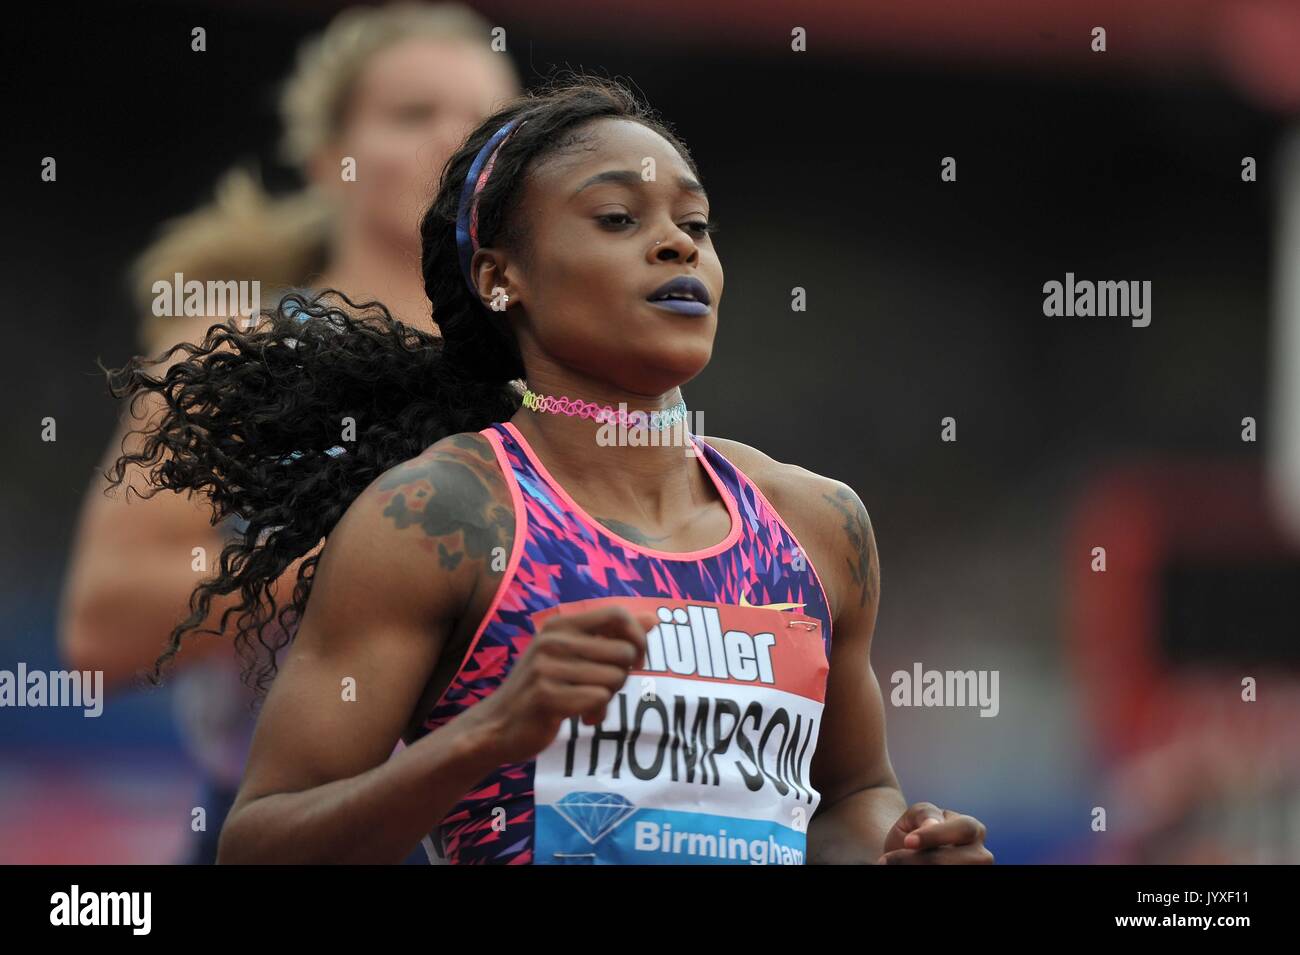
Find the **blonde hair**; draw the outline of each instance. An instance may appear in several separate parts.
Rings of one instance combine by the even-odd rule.
[[[181,272],[187,280],[227,279],[236,276],[258,280],[267,288],[298,286],[325,264],[336,211],[323,194],[310,185],[287,195],[273,196],[266,192],[255,166],[240,164],[220,177],[210,203],[164,224],[155,240],[131,263],[130,281],[134,302],[142,317],[138,332],[140,345],[151,351],[177,337],[175,320],[153,316],[154,283]],[[416,35],[487,44],[492,26],[483,16],[458,3],[426,4],[401,1],[380,7],[351,7],[338,13],[323,32],[300,45],[294,70],[282,87],[278,106],[284,129],[279,155],[304,173],[313,155],[337,136],[355,82],[370,59],[388,46]],[[502,65],[519,85],[513,64],[503,56]]]

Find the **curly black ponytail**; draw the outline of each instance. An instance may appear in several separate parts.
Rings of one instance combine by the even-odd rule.
[[[314,550],[360,493],[379,475],[453,433],[475,431],[511,417],[520,407],[524,366],[506,314],[486,308],[462,275],[454,232],[462,184],[480,147],[506,122],[526,113],[528,120],[502,149],[478,203],[481,245],[508,248],[526,259],[528,231],[515,213],[528,170],[539,160],[585,142],[580,125],[603,116],[638,121],[667,138],[695,172],[689,152],[665,124],[625,87],[615,81],[585,77],[516,99],[483,122],[447,162],[437,196],[420,222],[424,284],[441,337],[401,324],[378,302],[355,303],[339,290],[289,292],[248,331],[231,322],[211,326],[201,344],[178,343],[157,359],[135,358],[109,377],[113,395],[135,402],[148,393],[161,398],[166,410],[146,428],[141,449],[120,456],[108,473],[110,486],[120,485],[132,465],[146,469],[152,494],[163,489],[205,494],[212,504],[214,525],[226,521],[245,525],[222,550],[217,576],[198,585],[190,598],[190,616],[172,631],[168,647],[149,676],[156,683],[186,634],[206,621],[213,597],[238,592],[241,601],[222,613],[218,634],[236,614],[236,643],[259,692],[274,678],[276,652],[290,641],[308,601],[318,555],[302,560],[289,602],[278,608],[273,584],[295,561]],[[170,360],[179,350],[187,356],[156,377],[146,370]]]

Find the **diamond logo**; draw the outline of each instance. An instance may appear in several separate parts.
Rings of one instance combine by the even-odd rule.
[[[593,845],[605,836],[636,811],[636,807],[620,794],[585,791],[575,791],[566,795],[554,804],[554,808]]]

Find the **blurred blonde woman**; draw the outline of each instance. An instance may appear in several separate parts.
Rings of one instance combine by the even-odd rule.
[[[297,194],[270,197],[249,167],[235,167],[218,182],[212,203],[168,224],[131,268],[140,321],[137,346],[155,356],[181,340],[197,341],[219,315],[191,318],[154,315],[155,283],[182,274],[185,281],[257,280],[265,308],[285,289],[321,286],[344,290],[354,301],[381,300],[404,324],[437,331],[422,286],[418,227],[447,159],[481,120],[520,91],[519,76],[507,54],[491,50],[492,24],[464,5],[399,3],[379,8],[350,8],[338,14],[323,33],[304,43],[280,97],[283,158],[300,170],[306,184]],[[195,570],[194,548],[203,548],[211,575],[228,536],[240,528],[212,525],[206,501],[168,493],[148,498],[121,491],[107,497],[98,473],[85,498],[63,597],[60,625],[61,650],[70,667],[103,671],[106,686],[123,688],[154,667],[174,627],[190,614],[189,596],[203,573]],[[209,863],[244,766],[254,718],[230,640],[207,637],[187,642],[169,663],[177,672],[175,700],[181,731],[207,782],[199,804],[206,810],[206,832],[192,833],[185,861]],[[163,408],[154,395],[125,411],[105,456],[105,464],[140,444],[139,429]],[[238,593],[214,600],[204,625],[216,629],[223,611],[238,604]],[[128,475],[127,486],[142,492],[147,486],[143,473]],[[298,573],[296,564],[287,571],[286,588]]]

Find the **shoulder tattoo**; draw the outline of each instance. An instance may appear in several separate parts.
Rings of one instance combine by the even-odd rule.
[[[455,448],[430,450],[396,468],[379,481],[375,488],[384,513],[400,530],[416,525],[424,532],[426,549],[437,554],[442,567],[454,571],[465,556],[474,561],[493,557],[494,548],[501,547],[508,556],[512,545],[515,522],[511,509],[500,502],[504,486],[492,452],[469,436],[455,435],[450,442]],[[505,562],[488,560],[486,567],[498,575]],[[428,506],[436,499],[440,506]]]

